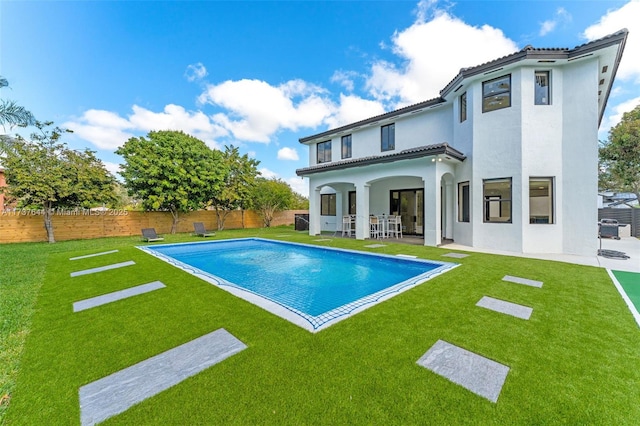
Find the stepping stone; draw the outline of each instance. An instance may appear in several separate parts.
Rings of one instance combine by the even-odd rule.
[[[102,252],[98,253],[81,256],[71,258],[68,260],[78,260],[92,257],[110,254],[118,252],[120,250],[112,250],[110,251]]]
[[[371,248],[377,248],[384,247],[387,245],[381,244],[373,244],[369,245],[365,245],[364,247]]]
[[[287,237],[293,235],[291,234],[279,234],[274,236],[278,237]]]
[[[150,283],[137,286],[88,299],[76,302],[73,305],[73,311],[77,312],[99,306],[130,297],[150,292],[162,288],[166,287],[161,281],[155,281]]]
[[[532,280],[524,278],[516,277],[507,275],[505,276],[504,276],[502,280],[504,281],[516,283],[535,287],[540,288],[542,287],[543,283],[544,282]]]
[[[398,257],[409,258],[414,259],[418,257],[413,255],[400,254],[395,255]]]
[[[81,422],[83,426],[96,424],[125,411],[132,406],[169,388],[215,364],[247,348],[247,346],[224,329],[219,329],[215,331],[98,380],[80,387],[79,392]]]
[[[73,272],[70,274],[72,278],[73,277],[90,274],[96,273],[108,270],[134,265],[136,263],[133,261],[127,261],[119,263],[90,269]]]
[[[505,301],[486,296],[484,295],[476,305],[477,306],[519,318],[527,320],[530,318],[533,309],[529,307]]]
[[[451,252],[453,253],[449,253],[442,255],[443,257],[460,258],[464,258],[470,256],[467,254],[459,253]]]
[[[439,339],[416,363],[484,398],[496,403],[509,371],[509,367]]]
[[[313,241],[320,242],[327,241],[331,241],[331,239],[316,239]]]

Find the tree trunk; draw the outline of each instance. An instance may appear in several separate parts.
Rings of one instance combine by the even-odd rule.
[[[179,218],[179,213],[177,210],[171,209],[170,211],[173,219],[172,223],[171,234],[176,234],[178,226]]]
[[[44,226],[47,233],[48,243],[55,243],[54,232],[52,221],[53,211],[52,202],[46,202],[43,204],[44,210]]]
[[[223,230],[226,218],[230,212],[229,210],[221,209],[219,209],[216,205],[215,208],[217,219],[217,227],[219,231]]]

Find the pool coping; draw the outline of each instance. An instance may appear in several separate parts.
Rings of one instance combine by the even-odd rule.
[[[400,258],[403,261],[434,264],[439,266],[431,270],[361,298],[318,315],[310,315],[296,309],[243,288],[222,278],[155,251],[154,249],[160,247],[175,246],[191,244],[213,244],[234,241],[262,241],[280,244],[315,248],[321,250],[327,250],[352,253],[375,257],[383,257],[398,260],[398,256],[354,250],[262,238],[236,238],[233,239],[166,244],[147,246],[136,246],[141,250],[209,283],[235,296],[247,301],[304,329],[313,333],[318,332],[334,324],[357,314],[396,295],[419,285],[460,265],[452,262],[445,262],[437,260]]]

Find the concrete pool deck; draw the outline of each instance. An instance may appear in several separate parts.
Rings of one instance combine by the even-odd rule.
[[[619,240],[611,239],[606,238],[602,239],[602,249],[619,251],[624,253],[630,258],[625,260],[608,258],[597,255],[597,248],[594,252],[592,256],[584,256],[564,254],[550,254],[520,253],[507,251],[480,249],[459,244],[452,243],[441,246],[441,248],[471,252],[476,252],[537,259],[557,261],[589,266],[600,267],[613,270],[640,273],[640,239],[632,237],[624,237]]]

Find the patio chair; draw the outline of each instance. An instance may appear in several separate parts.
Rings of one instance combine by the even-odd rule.
[[[351,238],[352,228],[351,226],[352,222],[351,216],[346,215],[348,216],[343,216],[342,227],[342,236],[344,237],[345,235]]]
[[[164,240],[164,238],[156,234],[155,228],[144,228],[140,231],[142,232],[142,237],[143,241],[150,242],[160,241]]]
[[[195,232],[195,235],[203,237],[207,237],[214,236],[217,234],[214,232],[207,232],[205,228],[203,222],[194,222],[193,224]]]
[[[395,215],[391,215],[388,219],[388,233],[389,237],[398,238],[403,238],[402,233],[402,227],[401,216]]]
[[[381,236],[380,222],[377,216],[370,216],[370,238],[380,238]]]

